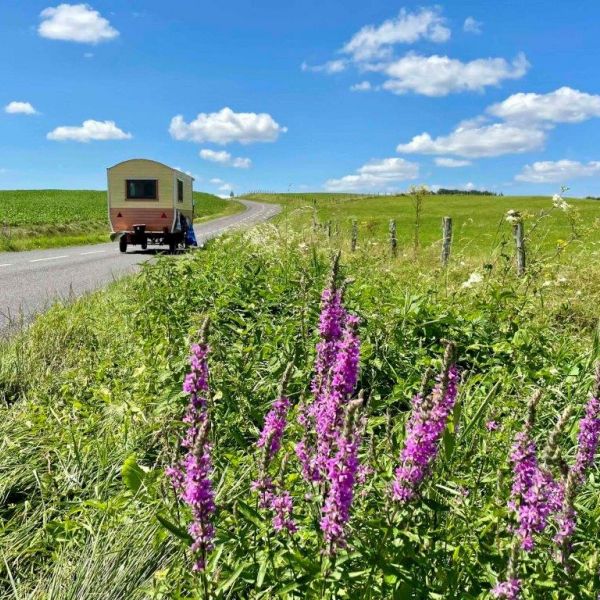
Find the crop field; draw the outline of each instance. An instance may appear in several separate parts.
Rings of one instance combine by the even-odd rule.
[[[0,251],[33,249],[109,241],[109,231],[106,192],[89,190],[20,190],[16,191],[0,191]],[[242,205],[234,201],[224,200],[211,194],[195,192],[198,220],[231,214],[243,210]]]
[[[0,597],[37,600],[114,599],[456,599],[596,600],[600,591],[600,471],[597,451],[600,438],[600,332],[599,203],[572,200],[556,208],[551,198],[425,197],[417,215],[415,199],[318,197],[266,197],[287,207],[274,222],[214,240],[204,250],[145,264],[139,274],[72,303],[57,305],[0,347]],[[528,265],[522,277],[516,273],[512,223],[505,220],[508,209],[522,212]],[[448,265],[440,264],[440,219],[452,215],[455,235]],[[388,228],[391,217],[398,222],[398,253],[391,252]],[[357,220],[358,238],[352,251],[352,221]]]

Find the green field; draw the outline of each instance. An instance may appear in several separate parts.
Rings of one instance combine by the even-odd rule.
[[[570,556],[563,565],[556,557],[554,516],[528,553],[516,544],[514,512],[507,507],[516,470],[509,457],[517,434],[523,431],[529,399],[536,388],[543,393],[530,434],[541,459],[553,429],[556,433],[546,466],[557,481],[576,458],[581,417],[593,386],[594,362],[600,360],[599,204],[573,200],[575,221],[571,221],[546,198],[424,198],[419,246],[414,245],[414,207],[409,197],[353,200],[319,197],[315,225],[311,198],[267,197],[287,207],[275,222],[209,242],[204,250],[145,264],[140,273],[72,303],[60,304],[38,318],[28,329],[0,345],[0,597],[34,600],[129,600],[324,599],[491,600],[490,590],[507,576],[510,554],[526,600],[596,600],[600,587],[600,456],[575,488],[577,520]],[[309,484],[304,479],[294,446],[307,432],[298,420],[300,405],[311,401],[322,289],[329,285],[332,254],[340,249],[345,308],[359,317],[360,371],[353,398],[361,388],[369,399],[360,422],[362,441],[358,454],[365,479],[356,482],[346,532],[347,545],[330,556],[320,525],[331,483]],[[189,533],[190,510],[176,495],[164,471],[184,450],[179,443],[187,430],[182,418],[189,397],[180,390],[189,367],[188,352],[206,315],[211,318],[208,401],[216,512],[210,516],[216,532],[205,573],[193,572]],[[392,501],[390,491],[404,445],[412,401],[429,367],[439,373],[445,340],[455,341],[460,378],[458,396],[419,493],[407,506]],[[289,361],[294,365],[287,393],[292,403],[280,452],[268,463],[255,443]],[[252,484],[265,470],[293,499],[296,534],[274,531],[269,510],[261,508]],[[510,226],[502,217],[508,208],[527,211],[528,271],[518,278]],[[439,258],[439,218],[448,213],[455,219],[456,243],[449,265],[442,269]],[[393,258],[387,244],[387,220],[398,219],[400,252]],[[360,222],[357,251],[348,248],[351,219]],[[554,426],[566,407],[571,409],[558,431]],[[345,414],[345,430],[358,426]]]
[[[600,238],[600,201],[592,200],[567,199],[574,209],[568,214],[553,207],[551,197],[507,197],[456,195],[443,196],[423,195],[422,202],[419,237],[424,247],[438,243],[441,237],[441,221],[444,216],[452,216],[454,232],[453,250],[460,256],[483,256],[492,252],[511,230],[505,219],[507,211],[513,209],[521,212],[527,223],[548,222],[548,227],[535,225],[544,236],[536,235],[535,244],[546,250],[552,250],[572,237],[574,225],[579,242],[598,242]],[[247,198],[282,204],[285,208],[278,220],[287,222],[294,228],[309,226],[315,218],[324,227],[331,221],[333,231],[349,240],[352,221],[357,220],[359,244],[376,241],[381,242],[387,239],[390,219],[395,219],[400,248],[410,247],[414,240],[416,215],[414,197],[408,196],[353,197],[333,194],[253,194]]]
[[[0,251],[23,250],[109,241],[109,228],[107,216],[106,192],[87,190],[18,190],[16,191],[0,191]],[[240,203],[222,199],[207,193],[195,192],[196,209],[199,220],[227,215],[242,211],[243,207]]]

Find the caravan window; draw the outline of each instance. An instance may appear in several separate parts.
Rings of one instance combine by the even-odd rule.
[[[154,200],[158,199],[158,180],[146,180],[136,179],[134,180],[126,180],[126,198],[130,200]]]
[[[183,202],[184,200],[184,185],[183,181],[178,179],[177,182],[177,196],[178,202]]]

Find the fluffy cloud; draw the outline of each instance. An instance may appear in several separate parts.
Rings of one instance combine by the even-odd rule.
[[[343,72],[347,67],[347,61],[340,59],[336,59],[327,62],[321,65],[310,65],[305,62],[301,63],[301,71],[323,72],[327,74],[333,74]]]
[[[487,113],[504,119],[523,122],[542,121],[557,123],[578,123],[590,118],[600,116],[600,95],[592,95],[567,87],[563,87],[547,94],[527,93],[518,93],[511,96],[502,102],[489,107]]]
[[[519,181],[538,183],[554,183],[563,182],[579,178],[600,175],[600,161],[591,161],[586,164],[570,160],[561,160],[557,161],[545,161],[535,162],[531,165],[525,165],[521,173],[514,178]]]
[[[101,16],[99,12],[93,9],[87,4],[64,4],[44,9],[40,14],[42,21],[38,28],[39,35],[45,38],[83,43],[97,43],[110,40],[118,36],[119,32],[111,26],[108,20]]]
[[[116,125],[114,121],[107,121],[85,120],[81,126],[61,126],[56,128],[47,134],[47,139],[57,141],[74,141],[84,143],[95,140],[103,141],[110,140],[120,140],[131,139],[132,135],[123,131]]]
[[[520,53],[511,64],[502,58],[492,58],[478,59],[464,63],[459,60],[443,56],[434,55],[426,57],[415,54],[409,54],[400,59],[376,68],[391,78],[383,83],[383,88],[397,94],[413,92],[429,96],[444,96],[450,93],[465,91],[482,91],[485,87],[498,84],[505,79],[518,79],[528,71],[529,64],[524,54]]]
[[[249,168],[252,163],[250,158],[234,157],[227,151],[216,151],[209,149],[201,149],[198,155],[204,160],[221,164],[226,166],[230,166],[236,168]]]
[[[325,188],[330,191],[366,192],[371,191],[390,191],[395,188],[397,183],[406,180],[415,179],[419,173],[419,165],[400,158],[388,158],[377,160],[373,160],[359,168],[355,174],[345,176],[341,178],[328,180],[325,184]]]
[[[367,81],[362,81],[362,82],[355,84],[350,87],[350,90],[356,92],[363,92],[372,90],[371,82]]]
[[[174,117],[171,122],[169,132],[174,139],[196,142],[209,142],[224,145],[234,142],[238,142],[242,144],[248,144],[256,142],[273,142],[277,140],[280,134],[286,132],[288,128],[280,126],[268,113],[237,113],[226,107],[217,112],[211,113],[200,113],[195,120],[187,124],[181,115]]]
[[[467,166],[473,164],[468,160],[456,159],[444,157],[439,157],[434,159],[437,166],[448,168],[457,168]]]
[[[415,43],[421,39],[436,42],[444,42],[450,38],[451,32],[445,25],[445,21],[438,8],[423,8],[414,12],[409,12],[405,9],[401,10],[397,18],[388,20],[379,26],[369,25],[364,27],[343,47],[342,52],[351,55],[355,61],[367,61],[389,57],[392,52],[392,46],[400,43],[407,44]]]
[[[9,114],[18,114],[33,115],[37,114],[36,109],[28,102],[13,101],[5,106],[5,112]]]
[[[468,33],[481,34],[482,32],[482,23],[470,16],[465,19],[463,26],[463,30]]]
[[[539,129],[515,126],[504,123],[495,123],[495,124],[476,126],[463,126],[456,128],[450,135],[433,138],[427,132],[416,136],[408,143],[399,145],[396,150],[400,153],[443,154],[449,154],[468,158],[491,157],[506,154],[526,152],[538,149],[543,146],[546,138],[545,132]]]

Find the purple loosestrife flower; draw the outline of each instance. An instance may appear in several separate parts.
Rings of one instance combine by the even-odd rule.
[[[492,595],[496,598],[503,598],[509,600],[516,600],[520,597],[521,585],[521,580],[514,578],[507,581],[497,584],[492,590]]]
[[[300,413],[299,422],[305,429],[305,435],[296,447],[296,453],[300,461],[305,478],[309,481],[324,483],[328,476],[328,461],[336,451],[337,440],[343,428],[344,411],[357,385],[360,350],[360,342],[357,332],[359,321],[357,317],[348,314],[343,305],[344,285],[338,288],[339,253],[334,259],[331,277],[328,286],[322,294],[319,328],[320,340],[316,347],[315,373],[311,386],[313,400],[310,406],[303,408]]]
[[[188,450],[186,455],[174,466],[167,469],[167,473],[181,500],[191,508],[192,521],[188,529],[193,541],[191,548],[195,556],[194,570],[201,571],[205,569],[207,553],[212,550],[215,531],[211,518],[216,510],[211,478],[213,468],[211,458],[211,445],[208,439],[210,424],[207,409],[208,381],[208,358],[209,348],[205,341],[208,324],[206,319],[200,333],[200,343],[192,346],[190,360],[191,369],[185,380],[183,389],[191,396],[183,420],[188,426],[185,436],[180,445]]]
[[[561,511],[557,519],[558,530],[554,540],[559,545],[561,552],[561,561],[566,562],[570,549],[570,541],[574,533],[576,524],[576,512],[574,506],[574,501],[579,487],[585,483],[587,471],[593,464],[600,442],[600,362],[596,368],[596,377],[594,389],[585,409],[585,415],[579,422],[578,446],[575,461],[568,474],[563,497]]]
[[[275,457],[281,447],[281,442],[287,422],[287,414],[290,407],[290,401],[286,396],[281,396],[273,402],[271,410],[267,414],[265,418],[264,426],[257,443],[257,448],[264,448],[269,462]]]
[[[291,495],[272,480],[268,473],[269,467],[280,450],[283,436],[287,423],[287,417],[290,406],[290,402],[285,393],[286,388],[293,368],[293,362],[289,362],[280,384],[278,399],[273,402],[270,410],[265,417],[264,425],[256,445],[263,452],[258,479],[252,483],[252,490],[259,494],[259,508],[270,510],[273,514],[272,525],[276,531],[286,530],[293,534],[297,529],[296,525],[292,518],[293,502]]]
[[[531,430],[533,426],[535,415],[535,409],[542,394],[536,393],[532,398],[529,405],[529,414],[525,428],[515,436],[515,441],[510,456],[510,461],[514,475],[510,499],[508,503],[509,508],[514,512],[517,523],[516,534],[522,549],[528,552],[534,548],[534,534],[542,533],[547,527],[549,518],[558,511],[561,505],[563,493],[562,485],[556,481],[546,466],[538,463],[536,444],[531,437]]]
[[[457,397],[458,371],[454,362],[455,345],[448,344],[444,359],[444,367],[436,385],[430,396],[425,396],[421,392],[413,398],[412,412],[408,422],[404,447],[401,453],[401,464],[396,470],[392,488],[392,498],[401,503],[411,502],[417,495],[420,487],[430,471],[439,451],[439,445]]]
[[[345,427],[343,433],[338,437],[336,454],[327,460],[329,488],[322,510],[322,518],[320,524],[327,546],[328,553],[333,554],[338,549],[346,546],[345,528],[350,516],[350,511],[353,499],[354,487],[359,466],[358,453],[361,436],[360,426],[356,421],[356,414],[363,402],[362,396],[348,405]]]

